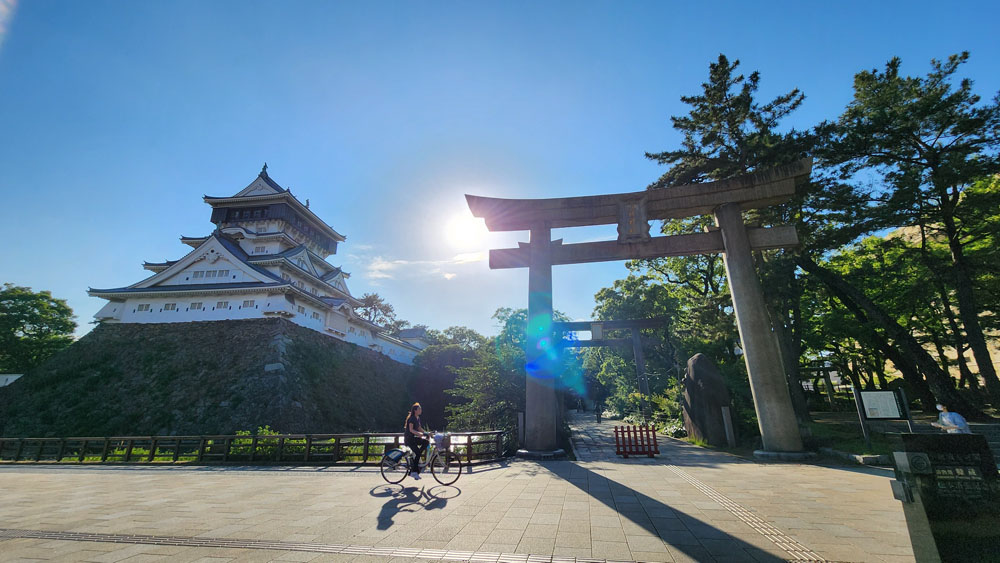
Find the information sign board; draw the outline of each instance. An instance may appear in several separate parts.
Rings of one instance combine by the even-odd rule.
[[[907,417],[903,414],[903,410],[900,406],[897,393],[894,391],[859,391],[866,418],[871,419],[904,419]]]

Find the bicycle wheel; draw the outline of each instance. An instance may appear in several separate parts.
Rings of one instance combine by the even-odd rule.
[[[437,453],[433,458],[431,464],[431,472],[435,480],[442,485],[451,485],[459,478],[462,472],[462,463],[458,455],[451,452],[446,451]]]
[[[391,461],[393,460],[384,454],[380,463],[380,470],[381,474],[386,481],[391,484],[397,484],[403,481],[409,473],[408,455],[405,455],[397,461]]]

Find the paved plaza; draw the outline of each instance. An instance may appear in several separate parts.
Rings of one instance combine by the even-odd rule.
[[[900,506],[891,496],[888,471],[853,467],[758,463],[663,438],[658,459],[616,459],[608,446],[613,421],[597,425],[591,415],[570,415],[578,461],[537,462],[521,461],[475,467],[452,487],[439,486],[430,476],[389,487],[373,468],[279,467],[220,467],[0,466],[0,561],[269,561],[406,562],[452,560],[513,563],[573,562],[587,559],[633,561],[762,561],[807,560],[897,562],[914,561]]]

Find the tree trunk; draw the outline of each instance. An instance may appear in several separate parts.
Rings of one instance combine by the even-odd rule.
[[[951,379],[907,330],[890,317],[877,305],[837,274],[820,266],[807,256],[799,254],[797,264],[810,274],[816,276],[846,307],[850,301],[856,308],[848,307],[857,317],[859,312],[864,312],[860,319],[869,320],[884,331],[891,341],[901,348],[903,353],[913,358],[920,370],[925,375],[929,387],[938,400],[951,406],[953,410],[965,414],[970,418],[980,419],[986,417],[983,413],[957,393]]]
[[[880,334],[872,332],[876,335],[879,348],[901,373],[905,382],[914,398],[920,399],[922,412],[933,414],[937,412],[935,406],[936,400],[927,383],[915,364],[900,352],[897,348],[893,346]]]
[[[970,346],[980,374],[983,378],[988,392],[993,402],[1000,405],[1000,384],[978,317],[979,311],[972,288],[972,281],[965,261],[963,249],[953,220],[949,217],[945,217],[944,224],[952,259],[952,270],[954,277],[959,313]]]
[[[957,360],[960,374],[960,380],[959,387],[962,388],[968,387],[971,391],[979,392],[980,388],[978,379],[969,369],[964,357],[964,349],[960,349]]]
[[[941,341],[940,335],[934,331],[930,331],[930,338],[934,346],[940,360],[940,364],[946,373],[950,373],[950,361],[946,355],[943,344]],[[961,387],[961,382],[958,386]]]
[[[966,347],[961,328],[959,326],[952,305],[951,298],[942,277],[936,273],[938,269],[934,264],[928,248],[927,238],[924,224],[919,224],[921,237],[920,254],[934,284],[941,302],[943,316],[947,322],[952,341],[951,345],[956,351],[956,363],[960,372],[959,389],[967,386],[971,389],[978,390],[979,386],[978,380],[969,369],[964,353]],[[948,361],[942,350],[943,346],[935,342],[945,370],[948,371]]]
[[[885,374],[885,364],[883,360],[877,362],[874,366],[875,373],[880,389],[885,390],[889,389]]]

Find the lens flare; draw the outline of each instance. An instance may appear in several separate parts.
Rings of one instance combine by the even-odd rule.
[[[1,49],[8,32],[16,10],[17,0],[0,0],[0,47]]]

